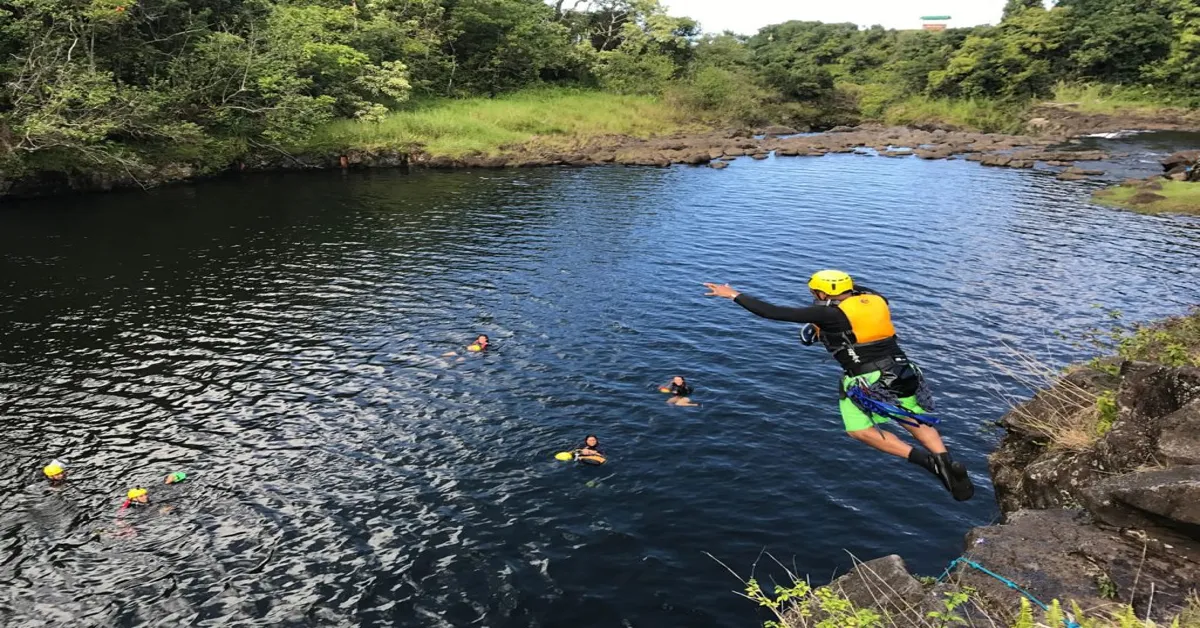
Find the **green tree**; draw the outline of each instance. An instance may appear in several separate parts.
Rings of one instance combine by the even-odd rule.
[[[454,60],[451,76],[446,77],[447,93],[461,95],[476,93],[493,94],[537,82],[544,77],[567,69],[569,60],[573,58],[567,28],[555,20],[554,9],[540,0],[447,0],[448,20],[445,49]]]
[[[624,0],[606,5],[605,12],[622,12],[620,34],[613,37],[606,27],[602,34],[591,38],[592,43],[602,40],[593,69],[601,85],[607,89],[627,93],[660,93],[664,91],[669,80],[680,76],[690,61],[693,53],[693,40],[697,36],[699,27],[694,20],[669,16],[658,0]],[[613,48],[607,48],[614,42],[620,42]]]
[[[1067,18],[1070,78],[1118,83],[1130,83],[1139,80],[1143,67],[1162,61],[1171,51],[1174,29],[1167,13],[1168,6],[1159,0],[1060,0],[1055,12],[1064,12]]]
[[[1065,31],[1065,13],[1057,10],[1049,11],[1036,6],[1014,13],[998,27],[979,30],[967,37],[950,58],[945,68],[930,72],[928,89],[932,94],[955,97],[1020,99],[1041,96],[1049,93],[1057,77],[1054,70],[1061,58]]]
[[[1044,8],[1043,0],[1007,0],[1002,15],[1004,21],[1026,9],[1033,8]]]
[[[1200,5],[1188,0],[1178,0],[1174,4],[1170,13],[1170,18],[1176,34],[1169,53],[1161,62],[1149,64],[1143,68],[1144,76],[1148,79],[1169,85],[1181,90],[1200,92]]]
[[[825,98],[832,93],[834,82],[833,66],[850,51],[859,29],[853,24],[826,24],[818,22],[791,21],[782,24],[765,27],[749,40],[748,45],[767,83],[788,98],[803,101]]]

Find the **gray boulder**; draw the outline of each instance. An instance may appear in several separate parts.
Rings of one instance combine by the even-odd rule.
[[[950,158],[953,154],[953,150],[948,147],[940,146],[928,149],[918,149],[913,152],[918,158],[927,160],[946,159]]]
[[[1200,398],[1186,404],[1178,410],[1165,417],[1161,423],[1161,429],[1158,440],[1158,452],[1165,462],[1186,465],[1200,465]]]
[[[896,555],[889,555],[859,564],[829,584],[831,590],[846,598],[857,608],[868,608],[889,614],[893,622],[903,625],[917,624],[924,616],[921,603],[926,593],[921,583],[910,574],[902,558]],[[804,622],[797,617],[801,609],[794,607],[785,612],[785,619],[792,617],[785,625],[810,625],[814,622]],[[810,599],[808,609],[819,622],[823,613]]]
[[[1098,370],[1080,369],[1068,374],[1053,386],[1039,392],[1030,400],[1017,406],[999,421],[1007,432],[997,449],[988,458],[997,500],[1003,514],[1025,508],[1047,508],[1078,505],[1078,490],[1100,471],[1091,468],[1089,459],[1076,452],[1051,452],[1045,446],[1046,438],[1029,425],[1045,417],[1068,416],[1083,409],[1090,404],[1098,393],[1116,388],[1119,382],[1116,376]]]
[[[902,558],[897,555],[891,555],[858,564],[849,572],[833,581],[830,585],[831,589],[841,594],[858,607],[883,609],[892,612],[903,612],[913,608],[924,595],[924,588],[909,572]]]
[[[787,126],[779,125],[773,125],[762,130],[762,133],[767,136],[793,135],[799,132],[795,129]]]
[[[1108,524],[1121,527],[1150,527],[1160,525],[1186,535],[1193,534],[1200,538],[1200,466],[1193,465],[1132,473],[1109,478],[1099,482],[1085,491],[1085,505],[1096,518]]]
[[[1181,166],[1189,166],[1200,162],[1200,150],[1180,151],[1160,160],[1163,167],[1164,171],[1169,172],[1174,169]]]
[[[1075,600],[1084,608],[1102,609],[1120,602],[1132,604],[1140,617],[1145,617],[1148,608],[1152,619],[1159,621],[1177,614],[1200,578],[1200,564],[1173,550],[1171,544],[1151,543],[1145,536],[1129,535],[1096,527],[1085,512],[1065,510],[1040,510],[1013,512],[1004,525],[976,528],[967,535],[968,557],[978,564],[1011,580],[1045,602]],[[1021,594],[994,578],[968,566],[960,566],[951,580],[976,589],[981,600],[988,607],[1014,609],[1019,606]],[[1152,605],[1150,583],[1154,583]]]
[[[1118,413],[1111,430],[1089,449],[1082,451],[1053,451],[1044,446],[1047,439],[1028,425],[1039,419],[1056,416],[1066,416],[1092,405],[1096,394],[1117,386],[1118,378],[1103,372],[1086,369],[1075,371],[1004,416],[1000,423],[1008,430],[998,449],[988,457],[998,503],[1004,513],[1026,508],[1078,508],[1085,502],[1085,489],[1106,478],[1132,472],[1144,466],[1157,464],[1165,446],[1172,454],[1166,457],[1190,460],[1198,454],[1195,434],[1187,430],[1197,421],[1191,401],[1200,398],[1200,369],[1169,367],[1139,363],[1128,363],[1123,366],[1117,394]],[[1168,428],[1172,431],[1164,443],[1161,433]]]

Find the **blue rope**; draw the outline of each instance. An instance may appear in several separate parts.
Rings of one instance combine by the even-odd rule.
[[[876,414],[894,419],[898,422],[911,427],[919,427],[923,424],[932,426],[938,424],[942,421],[937,417],[925,414],[919,414],[881,400],[871,396],[865,387],[858,385],[851,385],[846,392],[847,396],[859,407],[870,414]]]
[[[1011,580],[993,572],[979,564],[964,557],[959,557],[950,562],[948,566],[941,576],[938,577],[937,582],[942,582],[948,577],[955,566],[961,563],[966,565],[994,578],[1008,587],[1017,591],[1032,602],[1041,608],[1044,612],[1049,610],[1048,606],[1030,593]],[[1067,619],[1063,619],[1063,623],[1066,628],[1081,628],[1079,624],[1073,621]]]

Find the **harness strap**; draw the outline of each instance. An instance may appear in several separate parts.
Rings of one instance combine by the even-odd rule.
[[[871,396],[869,388],[860,381],[856,380],[846,391],[847,397],[861,409],[869,414],[876,414],[893,419],[900,423],[913,427],[919,427],[923,424],[933,426],[941,422],[940,418],[926,414],[919,414]]]

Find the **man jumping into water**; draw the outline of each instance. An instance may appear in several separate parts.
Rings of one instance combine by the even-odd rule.
[[[729,298],[756,315],[768,319],[806,324],[802,331],[802,342],[809,345],[819,339],[842,367],[840,411],[848,436],[884,452],[903,458],[935,474],[958,502],[970,499],[974,491],[965,466],[951,459],[937,429],[915,417],[926,413],[932,403],[919,368],[909,360],[899,346],[891,320],[887,299],[864,287],[855,288],[851,277],[842,271],[824,270],[813,275],[807,285],[817,302],[811,307],[779,307],[739,292],[726,284],[704,283],[710,291],[705,295]],[[878,428],[878,424],[889,422],[888,416],[880,413],[880,407],[897,409],[896,419],[924,447],[912,447],[892,433]],[[912,420],[902,419],[900,413]]]

